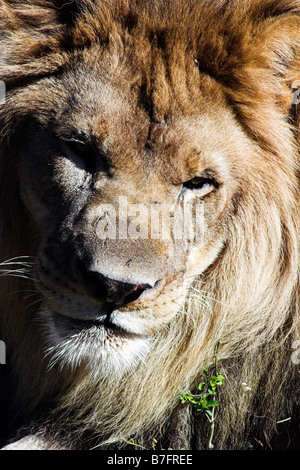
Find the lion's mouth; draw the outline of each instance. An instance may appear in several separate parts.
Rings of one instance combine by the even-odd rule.
[[[58,312],[52,308],[50,309],[55,325],[59,328],[63,327],[73,333],[79,333],[88,330],[97,330],[100,332],[106,332],[108,336],[114,336],[122,338],[130,338],[141,336],[145,336],[132,332],[118,324],[115,323],[111,315],[118,308],[112,304],[107,304],[102,307],[98,315],[94,318],[85,318],[84,315],[75,317],[63,312]]]
[[[56,316],[60,317],[61,319],[65,319],[67,320],[69,324],[71,324],[79,329],[89,329],[95,327],[101,329],[109,330],[109,331],[117,333],[125,333],[125,330],[124,330],[118,326],[114,325],[111,321],[109,317],[105,317],[104,319],[83,319],[67,317],[64,315],[55,312]]]
[[[155,287],[147,291],[147,302],[145,302],[143,294],[141,295],[140,289],[136,289],[125,298],[126,302],[121,304],[98,298],[98,299],[85,295],[74,289],[71,291],[71,287],[67,286],[58,285],[53,282],[52,278],[48,279],[40,275],[41,283],[38,288],[42,292],[44,299],[41,309],[46,309],[49,313],[52,319],[53,326],[58,330],[63,330],[67,335],[80,333],[89,330],[98,331],[102,334],[107,333],[108,335],[122,337],[144,337],[148,329],[147,325],[148,323],[140,312],[145,308],[150,308],[153,302],[161,292],[163,285],[162,281],[157,281]]]
[[[128,331],[121,326],[116,324],[107,317],[100,319],[83,319],[73,318],[46,308],[41,313],[42,317],[47,319],[47,345],[46,354],[50,362],[50,367],[58,363],[62,366],[64,364],[70,365],[76,367],[81,364],[87,366],[97,374],[106,375],[127,373],[128,370],[144,360],[151,348],[151,339],[149,336]]]

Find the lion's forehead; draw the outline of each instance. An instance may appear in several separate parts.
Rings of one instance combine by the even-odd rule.
[[[157,177],[162,176],[164,180],[174,183],[180,183],[198,171],[203,171],[208,168],[215,169],[224,180],[228,175],[231,167],[241,154],[241,148],[246,149],[246,142],[230,108],[222,102],[216,101],[214,91],[205,83],[199,89],[199,96],[187,92],[183,107],[181,102],[182,93],[173,92],[172,105],[164,107],[164,88],[156,89],[156,81],[152,84],[147,95],[141,99],[140,95],[143,85],[126,91],[128,78],[125,72],[117,85],[108,79],[105,84],[97,72],[88,74],[84,67],[79,67],[71,80],[72,72],[68,71],[63,79],[67,91],[66,100],[61,102],[55,125],[60,135],[74,133],[86,135],[89,140],[95,142],[99,149],[108,155],[115,170],[131,174],[137,183],[142,177],[156,179],[152,187],[158,188]],[[82,74],[81,80],[76,78]]]

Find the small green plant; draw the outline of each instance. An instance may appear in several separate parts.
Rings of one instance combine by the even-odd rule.
[[[124,440],[126,443],[134,446],[146,451],[149,450],[153,450],[153,451],[157,450],[157,446],[158,442],[154,437],[152,440],[152,444],[151,448],[147,448],[136,443],[132,437],[129,441],[125,439]],[[166,449],[162,448],[158,449],[162,451],[169,450],[175,450],[171,448]],[[179,449],[175,449],[178,450],[186,450],[183,448]]]
[[[143,450],[148,450],[147,448],[136,443],[132,437],[128,442],[125,438],[124,440],[126,443],[134,446],[139,448]]]
[[[135,442],[133,438],[131,438],[129,442],[127,441],[126,441],[127,443],[132,445],[138,447],[143,450],[148,450],[147,448],[140,445]],[[156,450],[157,445],[157,441],[154,437],[152,440],[152,449],[150,450]]]
[[[216,392],[216,387],[222,385],[224,378],[222,375],[209,375],[207,371],[203,371],[203,376],[205,377],[205,381],[200,383],[198,387],[199,391],[203,393],[197,395],[193,395],[187,392],[182,393],[180,398],[182,403],[189,402],[194,405],[197,411],[204,412],[209,419],[213,418],[212,417],[212,409],[220,404],[214,399]]]
[[[214,432],[215,412],[216,407],[219,405],[218,401],[215,399],[217,390],[217,388],[221,386],[225,377],[221,375],[218,367],[218,354],[220,345],[218,343],[216,348],[214,374],[209,374],[208,370],[204,370],[202,374],[204,379],[198,386],[199,394],[194,395],[189,392],[185,392],[181,393],[180,397],[181,403],[191,403],[196,409],[196,410],[205,414],[211,426],[211,430],[208,444],[208,448],[212,450],[213,446],[212,441]]]

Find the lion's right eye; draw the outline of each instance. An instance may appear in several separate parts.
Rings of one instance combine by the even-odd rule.
[[[71,159],[80,169],[84,169],[87,173],[93,174],[97,172],[101,172],[106,174],[106,175],[110,176],[111,169],[112,165],[107,156],[101,149],[95,146],[90,143],[86,143],[81,141],[70,138],[71,139],[65,139],[61,138],[60,140],[62,147],[63,152],[65,153],[66,157]]]
[[[86,155],[91,151],[90,146],[81,142],[77,141],[69,141],[68,144],[71,149],[79,154]]]
[[[78,158],[79,157],[83,163],[85,171],[92,173],[96,172],[97,166],[97,157],[94,151],[90,145],[82,142],[73,140],[65,141],[64,140],[64,144],[71,153]]]

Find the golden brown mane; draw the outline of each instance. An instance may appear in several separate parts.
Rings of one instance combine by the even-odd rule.
[[[30,110],[42,120],[44,111],[34,88],[35,81],[60,72],[77,51],[97,42],[122,50],[133,42],[147,54],[147,41],[150,37],[176,59],[176,47],[192,42],[196,48],[201,70],[221,84],[241,129],[254,141],[253,148],[264,161],[259,169],[255,158],[250,175],[243,175],[245,188],[233,203],[235,214],[226,227],[228,243],[212,266],[196,280],[187,295],[185,308],[177,314],[176,321],[156,334],[150,356],[132,373],[125,374],[117,383],[115,377],[102,377],[83,367],[73,370],[61,370],[59,363],[49,367],[45,344],[43,325],[35,320],[36,305],[31,305],[38,297],[28,297],[24,291],[34,289],[30,279],[0,278],[0,339],[5,340],[15,393],[13,406],[27,416],[33,414],[34,432],[43,439],[61,443],[64,447],[85,448],[113,445],[120,449],[131,437],[139,444],[151,448],[152,438],[158,439],[161,447],[202,449],[207,447],[208,422],[189,406],[180,405],[180,391],[196,389],[204,369],[213,367],[216,343],[220,342],[219,365],[226,379],[218,394],[219,405],[215,427],[214,446],[218,449],[241,449],[249,443],[262,442],[264,447],[275,445],[274,435],[282,430],[278,421],[289,418],[296,430],[299,420],[299,368],[291,359],[294,341],[300,338],[299,307],[300,241],[299,190],[299,113],[292,105],[293,83],[300,78],[300,7],[298,1],[288,0],[209,2],[196,0],[167,2],[156,0],[144,2],[121,0],[63,2],[40,0],[3,0],[0,7],[0,48],[4,51],[0,74],[7,87],[6,105],[0,108],[0,221],[0,261],[19,256],[35,257],[39,238],[38,229],[22,204],[15,166],[14,144],[17,140],[26,138],[24,127]],[[140,59],[137,68],[143,68],[143,55],[137,54]],[[288,444],[284,435],[281,446]]]

